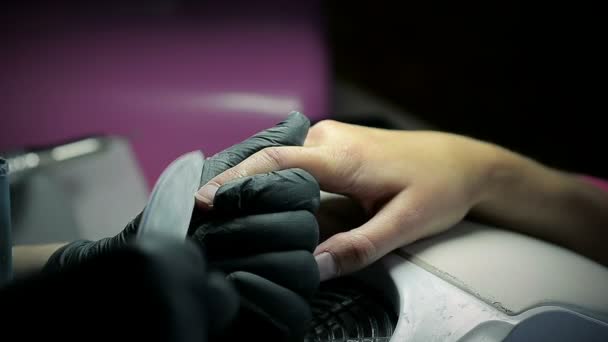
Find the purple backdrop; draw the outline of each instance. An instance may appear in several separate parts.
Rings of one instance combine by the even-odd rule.
[[[1,80],[4,87],[1,106],[0,151],[38,144],[48,144],[89,134],[119,135],[129,138],[149,184],[153,183],[167,164],[179,155],[190,150],[203,149],[208,156],[280,121],[291,110],[300,110],[314,121],[323,118],[327,112],[328,79],[326,53],[318,21],[299,18],[286,25],[284,20],[274,22],[269,16],[259,19],[249,17],[193,22],[173,20],[156,23],[145,22],[125,25],[121,23],[64,25],[55,29],[24,30],[10,37],[7,48],[0,56]]]

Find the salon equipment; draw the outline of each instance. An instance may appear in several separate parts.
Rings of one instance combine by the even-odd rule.
[[[10,208],[10,196],[8,174],[9,170],[9,166],[7,162],[4,158],[0,157],[0,286],[12,279],[12,238]]]
[[[154,237],[172,239],[179,241],[185,241],[194,207],[194,193],[199,189],[204,160],[202,152],[194,151],[180,157],[170,164],[160,177],[153,190],[148,203],[143,213],[137,234],[139,239]]]
[[[13,245],[53,243],[81,239],[96,240],[119,233],[130,220],[146,206],[149,191],[131,146],[127,139],[111,136],[89,136],[48,145],[27,147],[16,151],[3,151],[10,166],[10,174],[12,237]]]
[[[465,220],[440,235],[422,240],[389,254],[371,266],[347,278],[339,284],[328,284],[318,297],[325,302],[313,301],[316,323],[309,332],[307,341],[326,342],[349,341],[349,339],[378,342],[427,341],[522,341],[535,340],[570,341],[574,335],[581,341],[608,341],[608,268],[556,245],[516,233]],[[356,209],[351,201],[336,195],[323,193],[320,220],[326,227],[355,224],[347,219]],[[370,301],[378,304],[374,309],[366,310],[357,309],[356,301]],[[334,295],[345,292],[357,292],[353,297]],[[391,336],[378,334],[388,330],[392,332]],[[396,315],[396,321],[384,318]],[[323,212],[324,205],[333,209]]]

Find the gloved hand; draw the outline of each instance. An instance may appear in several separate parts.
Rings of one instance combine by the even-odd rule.
[[[319,273],[312,253],[318,242],[318,226],[314,216],[319,204],[319,186],[311,175],[300,169],[289,169],[282,171],[242,178],[226,184],[217,191],[212,211],[198,214],[191,223],[192,236],[205,248],[211,267],[215,267],[228,274],[228,278],[235,286],[241,297],[241,307],[236,322],[229,331],[229,340],[241,341],[253,336],[270,341],[302,341],[311,319],[311,311],[307,299],[319,286]]]
[[[212,266],[225,271],[241,295],[241,310],[231,336],[237,338],[240,333],[255,334],[272,340],[301,339],[310,319],[310,309],[305,299],[317,288],[319,281],[318,270],[311,253],[318,241],[318,230],[314,215],[319,203],[319,187],[314,178],[304,171],[292,169],[253,177],[242,177],[214,192],[216,198],[211,211],[195,211],[191,226],[191,234],[205,249]],[[218,174],[234,166],[249,156],[267,147],[289,145],[301,145],[307,135],[309,121],[300,113],[291,113],[287,119],[270,129],[261,132],[243,142],[217,154],[205,161],[201,177],[201,185]],[[70,265],[77,265],[92,257],[109,253],[126,244],[136,236],[140,215],[117,236],[95,242],[85,241],[76,241],[62,248],[52,256],[46,266],[47,270],[60,269]]]
[[[311,175],[300,169],[289,169],[282,171],[248,177],[244,175],[218,189],[212,190],[215,197],[214,203],[207,203],[213,210],[199,210],[194,213],[190,229],[191,235],[205,249],[211,267],[216,267],[228,274],[228,278],[235,286],[241,297],[240,313],[225,339],[238,341],[247,340],[252,336],[270,341],[302,341],[311,318],[311,309],[306,300],[319,286],[319,273],[312,253],[318,242],[318,227],[314,215],[320,203],[318,183]],[[236,165],[254,153],[270,146],[301,145],[306,137],[309,125],[308,120],[300,114],[292,113],[286,121],[212,157],[205,161],[201,179],[202,186],[216,175]]]
[[[306,137],[310,123],[305,116],[297,112],[292,112],[286,119],[275,126],[259,133],[244,141],[209,158],[205,162],[201,177],[202,180],[207,180],[233,166],[237,164],[252,154],[266,147],[288,145],[301,145]],[[126,245],[136,238],[142,213],[140,213],[116,236],[102,239],[98,241],[78,240],[67,244],[55,252],[49,259],[43,270],[49,272],[59,270],[69,266],[78,265],[92,257],[108,254],[117,249]]]
[[[26,278],[17,280],[0,289],[0,301],[5,314],[2,323],[5,328],[12,327],[13,334],[24,340],[39,339],[41,335],[48,340],[72,341],[93,340],[105,341],[120,340],[128,341],[199,342],[222,340],[218,334],[235,316],[239,307],[238,296],[233,286],[221,274],[208,271],[208,267],[199,247],[190,241],[185,244],[171,241],[145,240],[139,243],[116,249],[112,253],[89,258],[81,264],[75,265],[60,272],[34,274]]]

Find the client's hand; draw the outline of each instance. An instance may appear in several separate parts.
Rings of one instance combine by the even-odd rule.
[[[207,197],[198,204],[213,203],[213,196],[208,196],[210,185],[217,187],[242,174],[250,175],[291,168],[301,168],[311,173],[319,182],[323,190],[348,196],[355,200],[367,212],[367,221],[355,229],[334,235],[317,247],[316,252],[322,280],[353,272],[373,262],[392,250],[421,238],[441,232],[461,220],[472,207],[486,198],[487,180],[492,171],[488,166],[495,152],[489,145],[464,137],[445,133],[396,131],[370,128],[331,121],[322,121],[311,128],[303,146],[274,147],[265,149],[253,155],[234,167],[211,179],[199,192]]]
[[[335,234],[319,245],[315,251],[322,279],[332,278],[361,269],[393,250],[422,238],[443,232],[471,213],[487,222],[562,245],[608,266],[608,254],[604,246],[608,243],[608,195],[574,173],[558,170],[494,144],[447,132],[386,130],[353,125],[332,121],[322,121],[311,128],[303,146],[283,146],[268,148],[254,154],[236,166],[213,178],[199,190],[204,199],[198,205],[213,203],[213,196],[208,196],[210,187],[218,187],[240,175],[250,175],[292,168],[301,168],[311,173],[319,182],[323,190],[348,196],[364,208],[368,219],[354,229]]]

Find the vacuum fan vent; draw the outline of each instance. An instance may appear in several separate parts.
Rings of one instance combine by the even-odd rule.
[[[306,342],[389,342],[395,327],[397,319],[393,307],[387,303],[386,299],[372,290],[356,284],[356,280],[341,280],[324,283],[311,301],[313,316],[312,324],[304,340]]]

